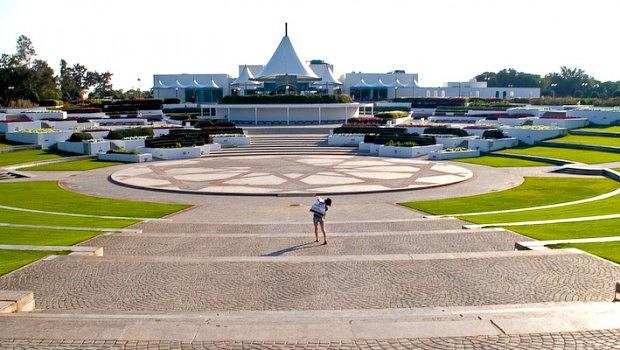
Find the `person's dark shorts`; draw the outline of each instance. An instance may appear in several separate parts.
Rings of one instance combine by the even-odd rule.
[[[322,216],[318,215],[314,215],[313,218],[313,223],[316,224],[323,224],[324,222],[324,218]]]

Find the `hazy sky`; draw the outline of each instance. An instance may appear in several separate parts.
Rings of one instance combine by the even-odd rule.
[[[556,71],[563,65],[580,67],[600,80],[620,80],[618,33],[619,0],[402,0],[314,0],[310,1],[242,0],[217,1],[197,0],[0,0],[0,53],[13,53],[17,36],[24,34],[31,38],[39,55],[57,70],[61,58],[86,65],[90,69],[113,72],[115,88],[136,88],[138,78],[142,78],[141,89],[152,87],[152,75],[156,73],[227,73],[236,77],[238,64],[265,64],[281,39],[285,20],[289,23],[289,35],[302,60],[323,59],[334,65],[336,76],[349,71],[382,72],[398,69],[419,73],[421,85],[434,86],[447,81],[464,81],[483,71],[494,71],[508,67],[539,74]]]

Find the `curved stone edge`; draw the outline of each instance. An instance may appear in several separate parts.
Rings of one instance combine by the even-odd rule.
[[[83,155],[79,156],[71,156],[53,159],[38,161],[23,163],[16,164],[0,167],[0,169],[3,169],[11,171],[28,167],[43,165],[49,164],[60,163],[78,160],[94,158],[93,156],[87,155]],[[25,173],[21,172],[22,176]]]
[[[265,193],[222,192],[200,191],[167,189],[161,188],[134,185],[125,183],[115,178],[115,173],[108,176],[108,181],[114,184],[130,188],[168,193],[177,193],[197,195],[211,195],[257,197],[313,197],[319,195],[346,195],[369,194],[412,191],[421,190],[452,185],[467,181],[473,177],[473,173],[471,170],[467,169],[469,173],[460,180],[451,182],[446,184],[435,184],[417,187],[414,188],[404,187],[380,190],[356,191],[328,192],[316,192],[312,193],[306,192]]]
[[[34,295],[32,291],[20,291],[4,290],[0,290],[0,314],[4,313],[27,312],[34,310],[35,302]]]
[[[511,158],[515,158],[534,161],[550,163],[551,164],[557,165],[580,164],[580,163],[568,160],[563,159],[546,157],[529,155],[522,154],[508,153],[489,153],[488,155],[498,156],[502,157]]]

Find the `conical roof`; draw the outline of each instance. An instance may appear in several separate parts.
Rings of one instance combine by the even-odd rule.
[[[269,61],[262,70],[255,78],[257,81],[273,80],[278,76],[288,75],[297,77],[297,80],[310,80],[315,81],[320,79],[315,73],[300,60],[287,34],[286,33]]]
[[[260,83],[256,81],[252,80],[255,78],[247,66],[244,66],[244,68],[237,79],[234,80],[234,81],[230,84],[234,86],[251,85],[259,85]]]

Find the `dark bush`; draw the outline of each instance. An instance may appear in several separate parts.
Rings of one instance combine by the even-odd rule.
[[[496,130],[487,130],[483,132],[482,138],[485,139],[499,139],[506,138],[507,136],[503,134],[504,133],[500,130],[494,129]]]
[[[68,113],[66,114],[83,114],[98,113],[102,112],[101,108],[95,107],[76,107],[74,108],[63,109]]]
[[[168,114],[172,114],[176,113],[183,114],[195,114],[199,115],[201,112],[201,108],[195,107],[182,107],[180,108],[167,108],[163,109],[163,113]],[[205,111],[206,113],[206,108]]]
[[[440,106],[465,106],[466,100],[465,98],[428,98],[421,98],[417,97],[415,98],[400,98],[391,100],[394,102],[411,102],[413,108],[436,108]]]
[[[221,102],[223,104],[315,104],[338,103],[352,103],[353,101],[350,96],[344,94],[332,95],[319,94],[317,95],[265,95],[229,96],[224,96]]]
[[[80,132],[76,133],[73,133],[68,140],[70,142],[80,142],[85,140],[89,140],[93,139],[92,135],[88,133]]]
[[[61,106],[62,104],[62,102],[57,100],[51,99],[43,99],[38,102],[39,106],[44,107],[52,107]]]
[[[197,128],[221,127],[231,127],[233,128],[237,126],[232,122],[220,119],[208,119],[206,120],[199,120],[194,126]]]
[[[144,128],[138,127],[136,128],[118,129],[110,131],[107,137],[108,139],[119,140],[129,137],[138,137],[142,136],[153,137],[154,135],[152,128]]]
[[[181,102],[181,100],[177,98],[167,98],[163,100],[163,104],[180,104]]]
[[[424,130],[424,134],[442,134],[459,136],[466,136],[468,135],[466,131],[462,129],[458,128],[438,127],[430,127]]]

